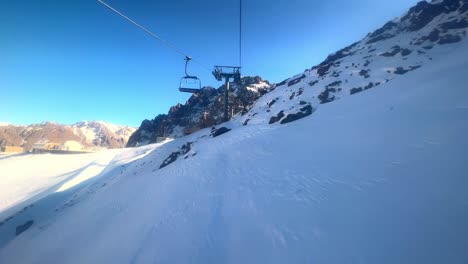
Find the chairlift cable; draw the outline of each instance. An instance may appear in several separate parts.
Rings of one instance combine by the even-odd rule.
[[[96,0],[99,2],[109,9],[128,21],[136,26],[165,45],[170,48],[174,50],[182,55],[186,58],[189,58],[194,62],[198,64],[204,68],[209,71],[211,71],[210,69],[188,55],[183,52],[175,46],[171,44],[152,32],[139,24],[125,15],[108,4],[101,0]]]
[[[242,0],[238,0],[240,1],[239,6],[239,66],[242,67]]]

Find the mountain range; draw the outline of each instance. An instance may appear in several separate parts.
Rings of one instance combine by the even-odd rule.
[[[0,146],[18,146],[23,147],[27,150],[30,150],[33,144],[42,141],[48,141],[60,144],[66,141],[71,140],[79,142],[84,146],[88,148],[98,147],[99,148],[121,148],[125,146],[130,136],[137,129],[127,126],[116,125],[100,121],[84,121],[71,125],[66,125],[50,122],[46,122],[24,126],[4,123],[0,123]]]

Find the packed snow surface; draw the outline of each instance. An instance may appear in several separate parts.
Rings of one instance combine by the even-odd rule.
[[[0,176],[2,207],[0,214],[0,263],[468,263],[468,152],[468,90],[466,84],[468,49],[466,42],[418,70],[372,89],[322,106],[310,116],[284,125],[255,124],[243,126],[238,119],[224,125],[233,130],[213,138],[208,129],[169,142],[137,148],[77,156],[13,156],[0,160]],[[95,170],[81,175],[90,166],[102,166],[102,171]],[[179,158],[160,169],[170,156]]]
[[[115,156],[116,151],[108,151],[100,153],[93,153],[85,155],[55,155],[51,154],[43,155],[24,155],[8,156],[0,159],[0,173],[1,177],[0,190],[0,212],[6,209],[14,206],[34,196],[41,194],[48,194],[45,190],[54,186],[67,183],[70,184],[78,180],[83,179],[83,175],[97,175],[103,168],[109,164],[108,160]]]

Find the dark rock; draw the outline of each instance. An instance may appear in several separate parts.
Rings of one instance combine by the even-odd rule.
[[[348,56],[355,55],[353,54],[355,53],[350,51],[360,43],[358,42],[356,42],[340,50],[335,53],[328,56],[319,66],[320,67],[327,65],[330,67],[334,64],[339,64],[338,60],[340,60]],[[328,70],[329,69],[325,70],[328,71]]]
[[[16,229],[16,236],[20,235],[22,233],[28,229],[32,226],[34,222],[33,220],[30,220],[28,221],[22,225],[17,226]]]
[[[388,33],[384,34],[383,34],[371,39],[366,42],[366,44],[371,44],[384,40],[389,39],[394,37],[394,35],[390,34],[386,34]]]
[[[297,91],[297,96],[299,96],[303,94],[304,90],[304,88],[299,88],[298,93]]]
[[[182,146],[179,151],[174,152],[170,154],[168,158],[166,158],[160,166],[159,168],[161,169],[176,161],[179,156],[187,154],[191,149],[192,142],[188,142]]]
[[[402,67],[398,67],[394,73],[400,75],[406,74],[406,73],[414,70],[422,66],[410,66],[410,68],[409,69],[405,69]]]
[[[455,20],[444,23],[440,25],[440,28],[445,30],[456,29],[460,29],[468,27],[468,20],[464,19],[460,19],[462,20]],[[466,3],[465,5],[467,5]]]
[[[305,117],[311,115],[313,111],[313,109],[311,105],[308,105],[304,107],[299,110],[301,111],[294,114],[289,114],[282,120],[281,120],[280,124],[284,124],[292,122]]]
[[[367,73],[371,70],[367,69],[369,70],[364,70],[364,69],[360,71],[359,74],[359,75],[365,77],[363,78],[368,78],[371,76]]]
[[[401,49],[401,55],[403,56],[407,56],[411,54],[413,52],[411,50],[407,49],[403,49],[405,48]]]
[[[323,62],[318,65],[311,68],[311,70],[317,70],[317,74],[321,77],[323,77],[327,74],[331,67],[340,65],[341,61],[338,61],[348,56],[354,55],[355,52],[350,51],[360,43],[356,42],[347,47],[336,52],[328,56]]]
[[[289,98],[289,100],[295,99],[294,98],[296,94],[294,91]]]
[[[375,38],[392,29],[397,26],[397,24],[391,21],[387,23],[382,27],[378,29],[371,34],[370,33],[369,38]]]
[[[246,126],[250,120],[251,119],[246,119],[243,124],[243,126]]]
[[[350,90],[350,94],[352,95],[360,92],[363,90],[362,87],[357,87],[359,88],[353,88]]]
[[[463,39],[460,36],[456,35],[446,35],[441,37],[438,43],[442,45],[446,44],[457,43],[455,42],[459,42]]]
[[[415,41],[415,45],[420,45],[424,43],[424,42],[428,40],[431,42],[436,42],[440,40],[441,36],[440,37],[440,32],[438,29],[434,29],[429,35],[421,37],[416,43]],[[427,46],[425,47],[422,48],[428,49],[432,48],[432,46]],[[431,48],[426,48],[429,47]]]
[[[313,81],[309,82],[309,86],[313,86],[318,83],[318,80]]]
[[[270,109],[271,107],[271,106],[275,104],[277,102],[278,98],[277,98],[275,99],[274,99],[267,104]]]
[[[281,111],[276,115],[278,116],[271,117],[269,123],[270,124],[276,123],[277,122],[283,118],[285,116],[283,111]]]
[[[287,83],[288,79],[286,79],[281,82],[275,85],[277,86],[277,87],[285,85]]]
[[[468,12],[468,4],[465,0],[463,3],[463,5],[460,9],[460,14],[465,14],[463,13]]]
[[[374,87],[374,83],[372,82],[369,83],[369,84],[364,87],[364,90],[370,89],[370,88]]]
[[[305,76],[307,75],[303,74],[299,77],[289,81],[288,83],[288,87],[298,83],[303,79],[307,77]]]
[[[321,77],[325,76],[326,75],[333,64],[330,63],[330,64],[323,65],[318,68],[317,70],[317,74]]]
[[[419,2],[416,6],[412,7],[409,11],[401,20],[404,21],[409,21],[408,31],[416,31],[421,29],[431,22],[433,19],[443,13],[449,13],[456,10],[460,7],[460,0],[446,0],[442,2],[437,4],[428,3],[424,1]]]
[[[339,72],[333,71],[331,75],[329,76],[334,77],[336,78],[339,77],[341,72]]]
[[[388,57],[392,57],[396,55],[401,52],[401,47],[399,46],[393,46],[391,50],[381,54],[380,56]]]
[[[335,100],[335,96],[330,94],[334,91],[329,88],[325,88],[325,90],[318,96],[318,100],[319,98],[321,104],[323,104],[331,102]]]
[[[439,38],[440,31],[436,29],[435,29],[428,35],[427,39],[432,42],[436,42],[440,37]]]
[[[216,129],[213,131],[212,131],[211,135],[213,138],[221,135],[230,131],[232,130],[230,129],[225,127],[221,127],[217,129]]]
[[[168,158],[166,158],[160,166],[159,168],[161,169],[174,162],[175,162],[180,154],[179,152],[174,152],[170,154]]]
[[[336,81],[334,82],[333,82],[325,86],[325,88],[336,87],[341,85],[342,81]]]

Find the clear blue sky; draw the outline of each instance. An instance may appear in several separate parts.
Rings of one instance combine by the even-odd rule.
[[[138,126],[143,119],[152,119],[158,114],[167,112],[170,106],[185,102],[191,94],[178,93],[178,83],[184,72],[183,56],[166,47],[94,0],[66,1],[61,0],[21,1],[0,0],[0,121],[23,124],[51,121],[68,124],[83,120],[102,120],[114,123]],[[412,0],[377,1],[373,0],[340,1],[292,0],[243,0],[244,13],[243,58],[243,75],[259,75],[272,82],[278,82],[320,62],[329,54],[360,39],[389,20],[400,15],[417,2]],[[238,5],[235,0],[175,0],[167,1],[133,0],[107,0],[108,3],[192,56],[207,66],[233,64],[238,64]],[[200,76],[204,84],[216,87],[222,84],[214,80],[210,72],[192,63],[189,73]]]

